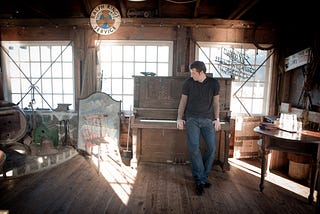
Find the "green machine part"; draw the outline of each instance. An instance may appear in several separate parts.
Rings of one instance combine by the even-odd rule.
[[[35,130],[34,140],[37,145],[41,145],[40,144],[42,141],[42,139],[47,138],[52,140],[54,144],[54,146],[58,146],[59,140],[58,134],[58,130],[56,129],[48,129],[45,125],[41,123]]]

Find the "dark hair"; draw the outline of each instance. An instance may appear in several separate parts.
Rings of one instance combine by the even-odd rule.
[[[199,74],[202,70],[205,74],[206,72],[206,68],[205,64],[201,61],[194,61],[192,64],[191,63],[189,67],[191,71],[194,67]]]

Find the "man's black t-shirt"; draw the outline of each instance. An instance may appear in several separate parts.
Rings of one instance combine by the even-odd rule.
[[[188,97],[185,113],[186,117],[204,118],[208,118],[213,119],[213,97],[219,94],[220,87],[219,82],[217,79],[207,76],[205,80],[201,84],[201,82],[194,81],[192,76],[185,80],[183,87],[182,94],[187,95]]]

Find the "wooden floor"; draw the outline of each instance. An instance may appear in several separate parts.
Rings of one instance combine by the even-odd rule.
[[[100,175],[97,173],[97,169],[92,160],[79,155],[56,167],[34,174],[14,179],[0,179],[0,211],[8,210],[10,214],[30,213],[49,214],[69,213],[84,214],[117,213],[215,213],[223,214],[228,213],[282,213],[315,213],[315,205],[310,205],[304,197],[270,182],[266,181],[264,193],[259,192],[259,177],[252,170],[245,171],[234,164],[230,165],[232,170],[224,172],[216,165],[213,169],[209,180],[213,185],[201,196],[195,195],[191,172],[188,165],[177,165],[163,164],[141,163],[137,169],[119,165],[111,160],[103,162]]]

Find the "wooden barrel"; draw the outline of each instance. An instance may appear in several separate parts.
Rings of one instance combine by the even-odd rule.
[[[287,158],[288,156],[289,162],[289,173],[288,171],[289,176],[295,179],[302,180],[308,179],[310,171],[310,167],[311,157],[308,156],[291,153],[288,153]]]
[[[14,143],[18,141],[24,137],[27,131],[27,119],[24,113],[18,106],[14,105],[15,106],[10,106],[0,107],[0,131],[1,129],[0,136],[0,143]]]

